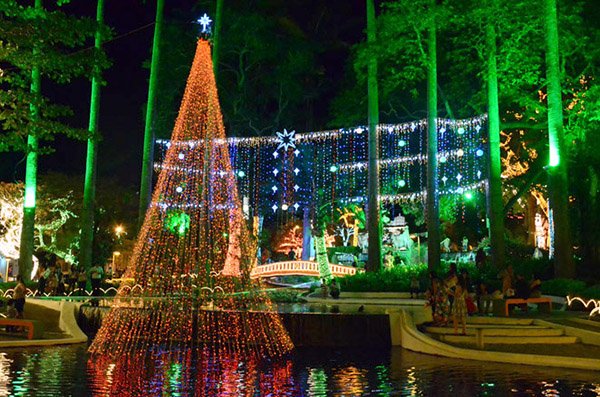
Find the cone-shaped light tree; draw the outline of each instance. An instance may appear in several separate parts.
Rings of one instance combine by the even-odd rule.
[[[135,287],[121,287],[110,311],[90,348],[91,353],[114,355],[142,354],[157,347],[175,356],[190,347],[208,348],[215,354],[244,354],[264,356],[278,356],[294,347],[278,315],[271,310],[270,302],[249,277],[254,259],[238,196],[235,175],[231,166],[214,76],[209,43],[200,38],[164,164],[125,276],[135,280]]]

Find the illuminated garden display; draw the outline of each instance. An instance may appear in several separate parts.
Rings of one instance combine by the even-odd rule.
[[[277,314],[271,310],[270,302],[249,277],[256,248],[247,231],[236,184],[235,170],[231,166],[219,104],[208,42],[201,39],[198,44],[169,149],[141,230],[125,278],[132,278],[139,287],[122,286],[90,349],[92,353],[115,358],[123,355],[160,354],[182,359],[191,349],[197,354],[235,355],[256,357],[281,355],[292,349],[293,345]]]

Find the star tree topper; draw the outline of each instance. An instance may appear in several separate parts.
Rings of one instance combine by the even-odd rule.
[[[202,25],[202,32],[200,33],[210,33],[210,25],[212,21],[209,16],[205,13],[204,14],[204,15],[196,21],[201,25]]]
[[[295,130],[289,132],[285,128],[283,132],[276,132],[278,145],[277,150],[283,148],[285,152],[290,148],[296,149],[295,141],[296,143]]]

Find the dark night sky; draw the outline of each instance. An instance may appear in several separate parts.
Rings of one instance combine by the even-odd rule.
[[[143,62],[149,59],[154,27],[155,0],[107,0],[105,8],[105,23],[114,29],[115,37],[103,46],[114,65],[103,74],[107,84],[101,90],[100,128],[103,138],[99,148],[98,167],[98,178],[115,177],[121,182],[138,189],[141,166],[142,144],[144,127],[143,112],[145,108],[149,70],[142,67]],[[40,157],[39,172],[56,171],[74,175],[83,175],[85,167],[86,142],[79,142],[59,137],[51,145],[56,153]],[[89,113],[90,81],[81,79],[65,87],[43,82],[43,93],[60,103],[68,104],[76,114],[68,121],[76,127],[87,128]],[[0,154],[0,180],[10,181],[22,179],[24,174],[23,154]],[[190,20],[194,20],[205,11],[193,0],[165,0],[165,21],[174,13],[190,12]],[[364,11],[364,0],[338,0],[326,2],[330,11],[362,19]],[[285,3],[294,14],[293,18],[300,22],[311,13],[311,7],[321,4],[323,0],[304,0]],[[63,8],[67,13],[95,17],[95,0],[75,0]],[[326,61],[331,75],[338,79],[342,78],[345,61],[336,54]],[[348,33],[346,40],[349,45],[361,40],[363,27],[359,27],[356,31]],[[275,3],[281,0],[271,0]]]

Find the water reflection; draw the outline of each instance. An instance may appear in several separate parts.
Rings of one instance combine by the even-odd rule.
[[[345,396],[586,396],[600,396],[599,372],[592,372],[453,360],[413,353],[401,349],[381,350],[355,350],[299,349],[285,359],[268,361],[248,359],[224,354],[215,355],[205,351],[183,351],[174,357],[158,351],[117,361],[99,357],[89,359],[85,346],[29,349],[9,349],[0,354],[0,396],[212,396]]]

